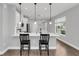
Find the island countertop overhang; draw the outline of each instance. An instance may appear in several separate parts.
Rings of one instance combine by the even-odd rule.
[[[31,36],[40,36],[40,33],[20,33],[22,34],[29,34]],[[58,34],[52,33],[42,33],[45,34],[50,34],[50,36],[60,36]],[[11,36],[17,37],[15,36],[19,36],[20,32],[19,34],[14,34]]]

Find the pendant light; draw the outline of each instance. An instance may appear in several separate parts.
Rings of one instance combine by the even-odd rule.
[[[21,3],[19,3],[20,7],[20,18],[19,25],[21,25]]]
[[[34,24],[37,24],[36,19],[36,4],[38,3],[34,3],[35,11],[35,20]]]
[[[51,7],[52,3],[49,3],[50,7],[50,19],[49,24],[52,24],[51,19]]]
[[[20,7],[20,20],[19,25],[20,23],[22,28],[24,25],[23,20],[21,23],[21,15],[22,17],[21,7],[22,3],[19,3]]]

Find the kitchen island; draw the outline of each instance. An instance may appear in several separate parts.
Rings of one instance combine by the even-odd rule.
[[[31,49],[39,49],[39,43],[40,37],[40,33],[29,33],[31,44]],[[49,49],[56,49],[56,37],[60,36],[59,35],[52,33],[47,33],[50,34],[49,45]],[[14,41],[15,39],[18,45],[17,44],[18,48],[20,44],[19,42],[20,42],[19,36],[20,32],[19,34],[16,34],[12,35],[14,39]],[[28,34],[26,33],[22,33],[23,34]],[[44,34],[45,34],[45,33],[44,32]]]

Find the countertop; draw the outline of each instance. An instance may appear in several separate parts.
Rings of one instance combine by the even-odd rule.
[[[30,36],[40,36],[40,33],[29,33]],[[49,36],[60,36],[58,34],[52,33],[47,33],[51,35]],[[14,34],[11,36],[19,36],[19,34]],[[26,33],[20,33],[23,34],[28,34]],[[43,34],[45,34],[44,32]]]

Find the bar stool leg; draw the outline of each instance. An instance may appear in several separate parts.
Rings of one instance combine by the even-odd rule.
[[[49,57],[49,46],[47,44],[47,53]]]
[[[41,46],[40,49],[40,57],[41,55],[42,50],[41,52]]]
[[[41,56],[41,50],[40,41],[39,43],[39,48],[40,54]]]
[[[20,56],[22,56],[22,46],[21,44],[20,51]]]
[[[29,45],[28,47],[28,57],[29,55]]]
[[[30,45],[29,43],[28,50],[28,57],[29,55],[30,49]]]

